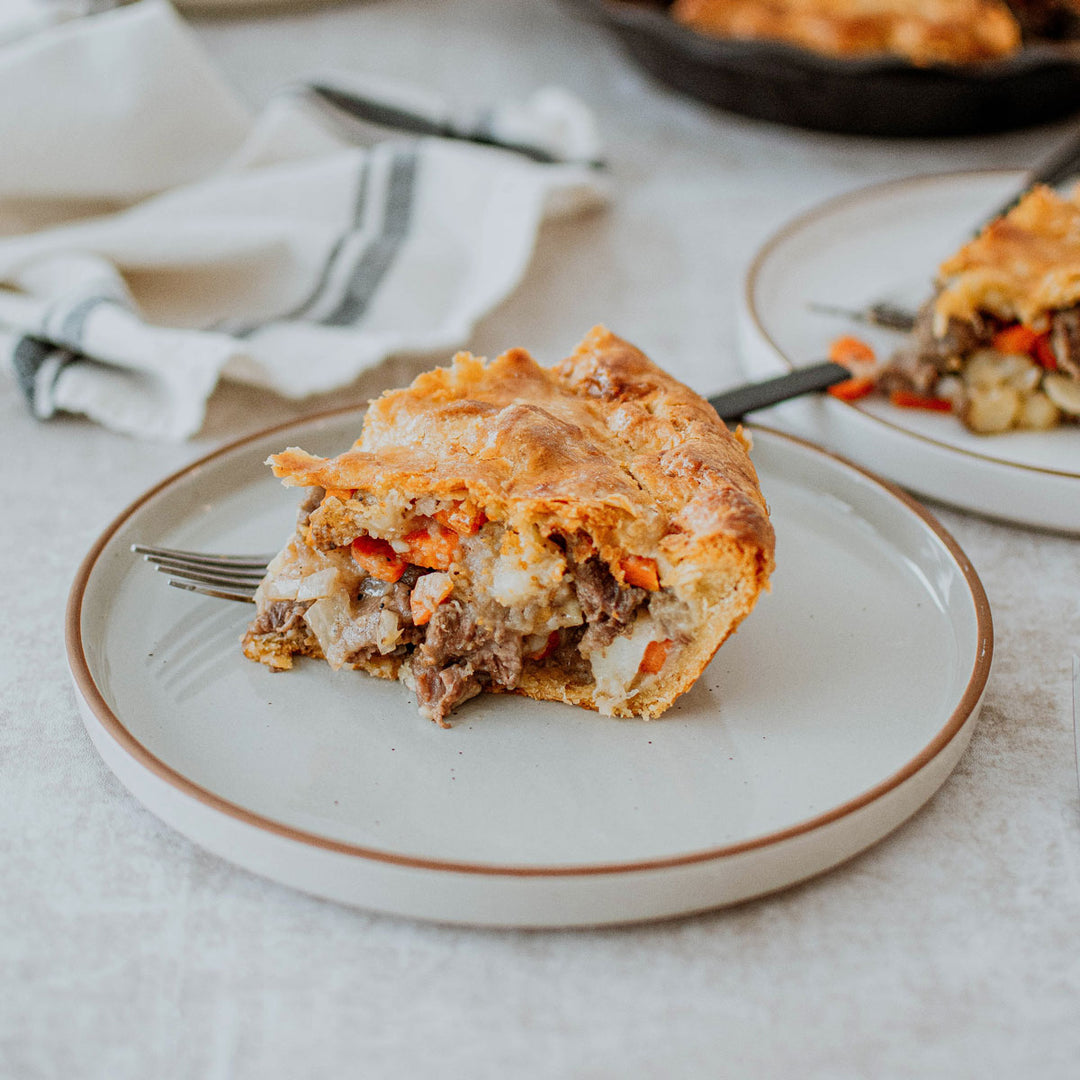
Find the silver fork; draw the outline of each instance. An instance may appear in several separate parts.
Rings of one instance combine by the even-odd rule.
[[[130,551],[140,554],[160,572],[167,575],[171,586],[225,600],[253,603],[255,590],[265,574],[273,555],[243,555],[207,553],[133,544]]]

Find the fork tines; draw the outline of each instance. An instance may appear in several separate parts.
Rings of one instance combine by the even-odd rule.
[[[253,602],[255,590],[266,572],[267,566],[272,556],[204,553],[141,545],[132,545],[132,551],[143,555],[145,560],[155,565],[158,571],[169,576],[169,585],[213,597],[243,602]]]

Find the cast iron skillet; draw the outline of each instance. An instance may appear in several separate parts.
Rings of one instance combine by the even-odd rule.
[[[610,28],[628,52],[652,75],[682,92],[740,114],[775,122],[831,132],[884,136],[955,136],[1008,130],[1058,118],[1080,109],[1080,41],[1032,43],[1009,59],[966,65],[921,68],[891,56],[840,60],[781,43],[711,39],[676,23],[667,15],[665,1],[628,3],[618,0],[562,0],[586,18]]]

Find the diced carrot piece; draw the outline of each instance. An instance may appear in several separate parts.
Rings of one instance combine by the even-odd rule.
[[[831,343],[829,354],[829,360],[846,367],[873,364],[876,360],[876,356],[872,347],[860,339],[850,336],[842,336]]]
[[[466,500],[455,505],[452,509],[437,511],[434,515],[435,519],[442,525],[451,529],[460,536],[474,536],[488,520],[483,511],[470,500]]]
[[[1037,336],[1035,347],[1035,358],[1042,367],[1049,371],[1056,371],[1058,367],[1057,358],[1051,346],[1049,333],[1042,333]]]
[[[828,393],[841,400],[848,401],[855,401],[868,395],[875,389],[875,380],[869,377],[855,377],[832,385],[828,389]]]
[[[397,582],[402,576],[408,564],[406,559],[395,551],[387,541],[363,535],[354,540],[351,546],[354,559],[369,575],[390,583]]]
[[[449,574],[437,572],[425,575],[419,579],[410,594],[410,607],[414,625],[420,626],[428,623],[438,606],[449,597],[453,589],[452,579]]]
[[[890,403],[898,407],[923,409],[927,410],[948,412],[952,411],[952,402],[947,399],[918,394],[913,392],[898,389],[891,392],[889,396]]]
[[[353,493],[352,489],[346,489],[326,488],[324,498],[336,497],[342,501],[346,501],[352,497]]]
[[[655,591],[659,589],[658,565],[655,559],[639,556],[629,556],[621,560],[620,567],[627,583],[651,591]]]
[[[559,644],[560,638],[558,630],[551,632],[543,648],[537,652],[527,655],[528,659],[536,661],[545,659],[553,653]]]
[[[991,344],[995,351],[1006,354],[1030,355],[1034,354],[1039,336],[1034,330],[1019,323],[1015,323],[1000,330],[993,336]]]
[[[656,674],[661,670],[667,658],[672,643],[671,639],[661,641],[650,641],[646,647],[639,668],[639,673],[650,674]]]
[[[441,570],[447,570],[452,563],[459,541],[459,536],[454,530],[433,524],[431,528],[420,528],[408,534],[402,539],[407,546],[406,554],[408,561],[416,565]]]

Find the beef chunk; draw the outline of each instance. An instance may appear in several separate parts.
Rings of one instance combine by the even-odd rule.
[[[481,622],[474,607],[456,598],[440,605],[428,625],[426,637],[414,655],[411,664],[420,708],[440,725],[455,704],[473,695],[487,684],[513,690],[519,683],[522,670],[522,639],[520,634],[507,628],[504,621],[505,612],[493,605]]]
[[[1056,313],[1051,321],[1051,344],[1060,372],[1080,381],[1080,305],[1070,309]]]
[[[950,318],[944,335],[939,337],[934,334],[934,299],[930,299],[920,310],[908,345],[893,356],[878,377],[878,385],[886,394],[898,389],[925,395],[932,394],[939,379],[944,375],[959,370],[961,358],[989,345],[1000,324],[992,318],[977,315],[973,322]]]
[[[248,631],[251,635],[274,633],[286,634],[303,624],[303,615],[312,602],[308,601],[283,600],[273,602],[264,609],[253,622]]]
[[[613,619],[622,623],[629,623],[646,596],[646,590],[632,586],[620,586],[607,566],[600,558],[593,556],[582,562],[574,562],[569,565],[577,593],[577,597],[586,621],[592,623],[604,618]]]
[[[522,666],[522,640],[520,634],[507,628],[502,618],[503,610],[496,608],[490,613],[494,618],[480,622],[474,609],[463,601],[454,599],[440,605],[431,619],[425,640],[418,653],[422,666],[442,667],[459,660],[469,660],[474,668],[502,687],[510,689],[516,686],[520,678]]]
[[[420,575],[416,574],[407,581],[404,575],[398,582],[390,583],[371,576],[364,579],[360,586],[359,597],[362,604],[371,599],[378,601],[375,610],[388,609],[398,615],[402,622],[411,625],[413,621],[410,602],[411,588]]]
[[[443,669],[414,667],[415,687],[419,705],[422,711],[441,726],[445,726],[445,718],[456,705],[481,692],[482,685],[470,663],[458,663]]]
[[[648,596],[646,590],[632,586],[622,586],[617,582],[607,565],[599,557],[593,556],[580,562],[573,561],[568,565],[576,588],[577,597],[588,626],[579,644],[580,652],[587,653],[607,647],[633,620],[638,609]]]
[[[566,628],[561,632],[559,644],[549,659],[565,676],[567,684],[590,684],[593,680],[593,672],[590,661],[583,654],[579,646],[587,628],[583,626]]]
[[[401,625],[401,635],[398,641],[398,648],[405,645],[415,645],[423,639],[423,630],[414,626],[409,601],[409,589],[399,582],[392,584],[379,582],[386,586],[385,591],[370,593],[361,592],[352,608],[350,624],[345,632],[346,662],[353,662],[362,657],[367,657],[380,653],[378,648],[380,617],[387,609],[397,616]]]

